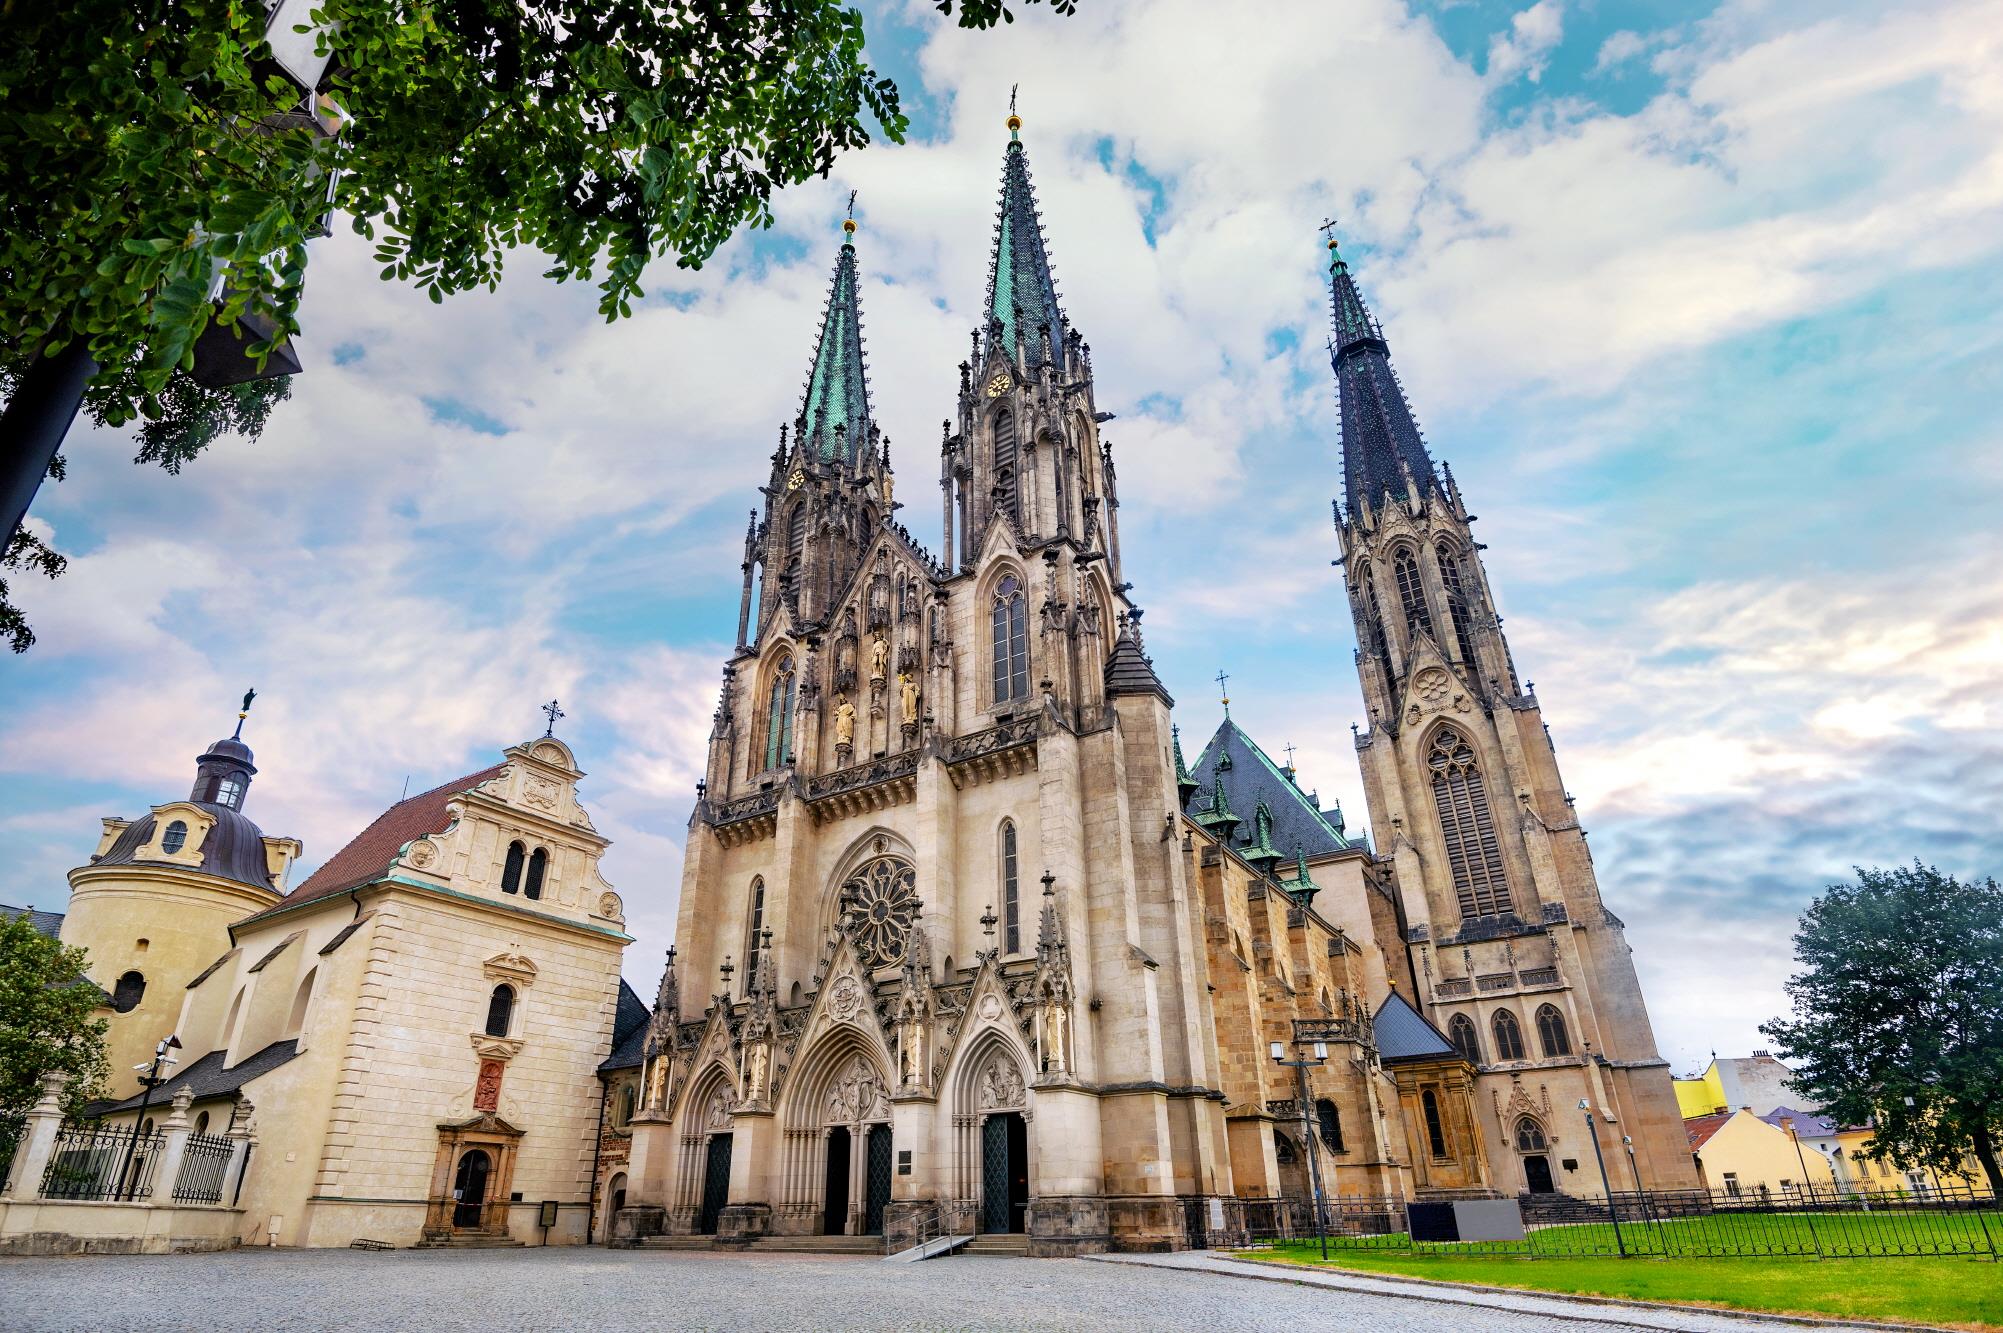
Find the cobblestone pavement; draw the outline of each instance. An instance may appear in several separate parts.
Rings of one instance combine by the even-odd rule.
[[[9,1330],[482,1330],[626,1329],[835,1330],[1202,1330],[1452,1330],[1456,1333],[1526,1333],[1555,1327],[1552,1314],[1490,1309],[1238,1278],[1185,1269],[1085,1261],[961,1258],[895,1265],[872,1259],[557,1249],[398,1252],[247,1250],[211,1255],[0,1260],[0,1327]],[[1567,1333],[1626,1327],[1761,1333],[1787,1325],[1573,1306]]]

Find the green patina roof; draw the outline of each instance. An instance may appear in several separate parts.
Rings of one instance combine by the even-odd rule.
[[[1253,835],[1249,846],[1242,850],[1242,854],[1246,860],[1268,870],[1283,858],[1283,854],[1272,845],[1273,814],[1271,809],[1263,799],[1256,803]]]
[[[821,457],[852,463],[867,446],[871,423],[863,352],[855,248],[845,241],[838,256],[801,412],[800,436],[811,443]]]
[[[1034,366],[1044,359],[1039,326],[1047,323],[1053,344],[1062,344],[1065,326],[1043,236],[1023,146],[1013,135],[1006,151],[988,297],[989,320],[1000,322],[1003,349],[1013,355],[1019,330],[1027,363]]]
[[[1291,777],[1234,721],[1226,716],[1191,766],[1191,772],[1215,771],[1221,784],[1227,779],[1242,803],[1265,802],[1273,824],[1273,844],[1285,855],[1298,849],[1316,857],[1348,847],[1368,846],[1364,837],[1351,837],[1335,826]],[[1197,791],[1186,808],[1191,817],[1202,823],[1203,790]],[[1247,762],[1233,763],[1234,754]]]

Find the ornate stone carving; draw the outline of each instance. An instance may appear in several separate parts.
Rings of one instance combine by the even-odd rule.
[[[1020,1109],[1024,1104],[1026,1091],[1023,1079],[1013,1062],[998,1056],[983,1071],[978,1084],[978,1104],[982,1110],[999,1110]]]
[[[702,1117],[702,1125],[705,1130],[711,1132],[719,1132],[729,1128],[730,1119],[727,1094],[724,1090],[718,1089],[711,1097]]]
[[[874,968],[894,964],[902,960],[908,939],[922,905],[915,888],[915,870],[911,864],[893,856],[881,856],[864,864],[843,884],[840,897],[842,928],[853,942],[865,967]]]
[[[402,859],[409,865],[420,870],[428,869],[436,863],[438,854],[435,844],[425,839],[419,839],[410,845]]]
[[[855,1056],[829,1088],[824,1106],[824,1124],[846,1125],[888,1118],[887,1094],[881,1078],[860,1056]]]
[[[474,1111],[497,1112],[504,1071],[504,1063],[496,1058],[481,1061],[474,1097]]]
[[[843,976],[835,981],[830,989],[827,1008],[828,1014],[838,1021],[847,1022],[853,1021],[864,1005],[860,983],[852,976]]]
[[[524,783],[522,799],[525,805],[552,814],[557,808],[561,793],[557,785],[546,778],[531,776]]]

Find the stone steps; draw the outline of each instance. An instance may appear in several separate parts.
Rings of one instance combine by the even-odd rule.
[[[837,1235],[769,1235],[755,1239],[749,1247],[752,1252],[829,1254],[850,1254],[880,1256],[885,1248],[882,1236],[866,1235],[859,1236]]]
[[[972,1257],[1028,1257],[1029,1236],[1020,1234],[987,1234],[977,1236],[956,1252],[960,1255]]]
[[[524,1242],[514,1239],[504,1232],[457,1231],[447,1235],[427,1235],[412,1248],[419,1249],[463,1249],[524,1248]]]

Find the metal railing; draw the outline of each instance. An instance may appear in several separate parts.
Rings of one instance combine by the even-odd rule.
[[[198,1134],[189,1134],[172,1196],[177,1203],[220,1204],[228,1181],[228,1169],[234,1150],[233,1142],[226,1137]]]
[[[1611,1198],[1534,1195],[1520,1199],[1526,1236],[1510,1241],[1414,1240],[1407,1199],[1337,1195],[1322,1202],[1319,1221],[1331,1248],[1384,1250],[1439,1257],[1489,1255],[1521,1258],[1642,1257],[1756,1257],[1851,1258],[1960,1255],[1997,1261],[2003,1253],[2003,1205],[1986,1189],[1943,1186],[1923,1192],[1868,1192],[1825,1188],[1736,1193],[1698,1189],[1615,1193]],[[1255,1243],[1296,1243],[1316,1235],[1315,1208],[1303,1199],[1242,1200],[1248,1232]]]
[[[67,1127],[60,1131],[41,1183],[42,1198],[67,1200],[146,1199],[151,1195],[153,1173],[164,1137],[158,1132],[85,1126]]]

